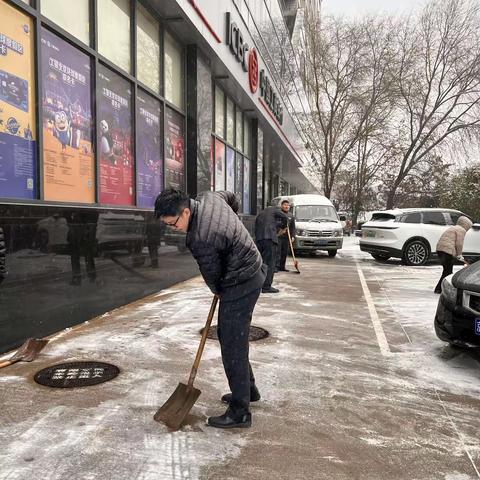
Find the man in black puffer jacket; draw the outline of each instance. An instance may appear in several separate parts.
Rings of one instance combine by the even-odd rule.
[[[1,284],[6,276],[7,272],[6,265],[6,249],[3,230],[4,229],[0,228],[0,284]]]
[[[251,426],[250,401],[258,401],[260,397],[249,361],[249,332],[252,315],[265,278],[265,272],[261,256],[251,236],[238,217],[238,203],[233,192],[205,192],[195,200],[191,200],[182,192],[168,188],[157,197],[155,205],[155,215],[167,225],[179,231],[187,232],[186,246],[191,251],[199,266],[201,274],[211,291],[219,297],[218,332],[224,368],[232,394],[223,395],[222,400],[230,405],[224,415],[208,418],[208,425],[220,428],[247,427]]]

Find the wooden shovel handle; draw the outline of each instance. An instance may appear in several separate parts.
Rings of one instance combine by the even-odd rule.
[[[5,360],[7,361],[0,362],[0,369],[8,366],[16,362],[14,362],[10,360]]]
[[[296,260],[292,243],[290,232],[289,228],[287,228],[287,232],[290,246],[291,251],[294,263],[295,265],[296,261]]]
[[[208,333],[218,302],[218,297],[216,294],[213,299],[205,326],[203,330],[202,335],[193,366],[190,375],[188,382],[188,388],[192,388],[194,380],[196,376],[197,370],[202,356]]]

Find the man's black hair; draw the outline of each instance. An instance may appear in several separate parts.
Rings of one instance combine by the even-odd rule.
[[[158,195],[155,202],[155,217],[159,218],[163,216],[175,216],[180,215],[184,208],[189,207],[190,203],[189,197],[181,191],[173,188],[167,188]]]
[[[290,204],[290,201],[287,199],[284,199],[281,203],[282,206],[285,202],[286,203]]]

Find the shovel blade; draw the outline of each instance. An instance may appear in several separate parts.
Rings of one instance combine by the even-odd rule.
[[[191,409],[202,392],[194,387],[190,387],[180,382],[176,389],[173,393],[160,409],[156,413],[154,416],[155,421],[163,423],[173,430],[178,430],[189,413]]]
[[[33,361],[48,342],[48,340],[36,339],[31,338],[26,341],[12,357],[10,361],[14,362],[21,361],[29,362]]]
[[[295,268],[297,272],[295,272],[300,274],[300,271],[298,261],[295,261],[294,264]]]

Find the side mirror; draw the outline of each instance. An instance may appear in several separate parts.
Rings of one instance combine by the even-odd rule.
[[[480,223],[474,223],[472,227],[473,230],[480,230]]]
[[[341,215],[339,217],[340,221],[345,221],[347,220],[346,217],[347,216]]]

